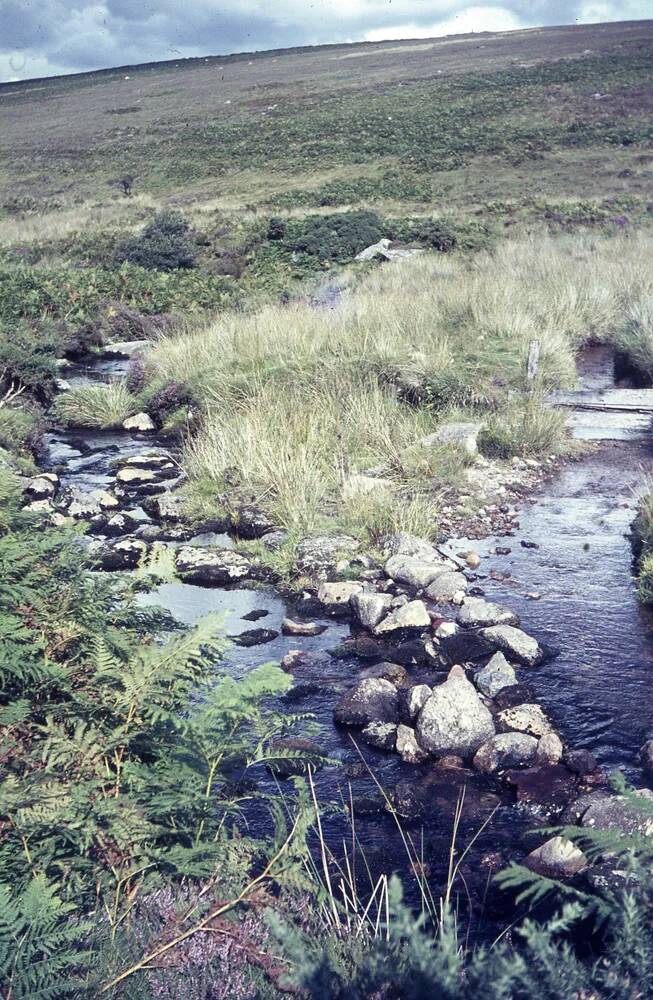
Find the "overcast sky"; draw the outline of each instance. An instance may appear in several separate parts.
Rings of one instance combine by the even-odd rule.
[[[94,4],[79,0],[0,0],[0,80],[14,80],[166,59],[332,42],[435,36],[470,31],[505,30],[549,24],[564,24],[637,19],[651,17],[651,0],[500,0],[471,3],[464,0],[105,0]]]

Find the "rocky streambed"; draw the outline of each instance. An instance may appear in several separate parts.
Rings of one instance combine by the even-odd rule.
[[[530,502],[511,507],[501,535],[482,538],[482,520],[471,538],[453,538],[436,547],[404,533],[388,537],[379,559],[361,551],[355,540],[342,537],[308,539],[297,551],[299,569],[314,584],[299,595],[284,599],[266,562],[234,549],[233,536],[258,537],[272,549],[282,537],[255,507],[242,503],[220,520],[191,528],[180,521],[174,490],[181,476],[174,454],[153,432],[53,433],[45,473],[26,485],[26,501],[56,520],[70,516],[88,523],[91,550],[102,570],[123,571],[137,567],[156,541],[172,549],[179,578],[143,599],[163,606],[188,624],[209,612],[222,611],[234,642],[223,667],[237,676],[264,660],[278,660],[293,677],[294,686],[284,700],[288,712],[310,712],[318,729],[299,744],[317,766],[316,785],[320,800],[344,805],[326,809],[323,828],[336,854],[343,839],[352,837],[346,808],[353,806],[357,835],[372,871],[399,869],[413,875],[394,818],[399,817],[420,841],[421,864],[437,891],[446,874],[453,815],[464,788],[460,846],[490,818],[463,867],[472,904],[487,905],[486,883],[490,874],[509,860],[526,858],[538,870],[578,879],[594,877],[583,856],[565,841],[537,837],[537,827],[559,821],[627,828],[639,820],[605,784],[609,769],[619,768],[648,795],[637,755],[653,724],[650,672],[653,649],[649,624],[634,599],[627,531],[651,455],[644,426],[622,426],[612,412],[604,428],[571,412],[575,435],[600,441],[591,452],[567,464]],[[76,379],[119,378],[127,362],[110,358],[70,374]],[[611,357],[588,358],[593,391],[602,377],[610,391]],[[271,788],[293,768],[257,777]],[[263,816],[248,817],[254,830],[265,827]]]

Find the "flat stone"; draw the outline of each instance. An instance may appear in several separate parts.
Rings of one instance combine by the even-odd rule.
[[[528,667],[534,667],[543,661],[543,651],[535,639],[519,629],[509,625],[498,625],[489,628],[485,628],[482,633],[486,639],[507,656]]]
[[[135,539],[123,539],[117,542],[109,544],[100,550],[100,562],[104,570],[124,570],[136,568],[148,551],[148,547],[145,542]]]
[[[428,586],[424,594],[428,599],[437,603],[447,603],[451,602],[460,594],[464,594],[468,587],[468,581],[462,573],[455,571],[448,571],[437,576]]]
[[[538,764],[529,768],[504,771],[504,780],[515,789],[518,801],[524,803],[556,810],[566,806],[575,797],[577,790],[576,778],[561,764]]]
[[[395,633],[405,630],[423,629],[431,626],[431,620],[425,605],[421,600],[409,602],[393,611],[374,628],[374,634],[378,636],[391,636]]]
[[[440,650],[443,656],[450,664],[483,660],[492,655],[496,650],[496,646],[480,632],[459,630],[453,635],[440,639]]]
[[[405,763],[414,764],[418,764],[422,763],[428,759],[428,755],[420,746],[417,741],[414,729],[403,724],[400,724],[397,729],[396,738],[396,750],[399,754]]]
[[[289,618],[284,618],[282,622],[281,630],[284,635],[307,636],[316,636],[321,634],[327,629],[327,625],[314,622],[299,622]]]
[[[468,628],[479,628],[498,625],[519,625],[519,618],[512,610],[504,606],[490,602],[478,597],[467,596],[464,601],[458,613],[457,618],[459,624]]]
[[[488,664],[476,673],[474,677],[474,683],[481,692],[488,697],[493,698],[503,689],[515,685],[518,681],[513,667],[499,651],[493,655]]]
[[[363,627],[371,630],[380,622],[390,608],[393,599],[391,595],[357,590],[350,596],[350,604],[357,619]]]
[[[534,737],[517,732],[497,734],[481,745],[476,752],[473,759],[473,765],[476,770],[485,773],[492,773],[500,769],[510,768],[527,767],[533,764],[536,758],[538,742]]]
[[[56,483],[44,474],[33,478],[29,480],[25,489],[25,493],[33,500],[43,500],[48,499],[54,496],[56,491]]]
[[[555,836],[530,853],[524,860],[523,865],[541,876],[555,879],[570,878],[587,867],[588,861],[585,855],[572,841],[560,836]]]
[[[222,586],[234,583],[247,578],[252,574],[252,565],[250,560],[242,554],[231,550],[211,550],[203,548],[184,547],[177,552],[176,559],[176,568],[182,579],[188,582],[208,586]]]
[[[497,722],[503,730],[522,732],[539,738],[552,731],[552,725],[539,705],[532,703],[530,704],[523,704],[500,711],[497,717]]]
[[[396,688],[391,682],[384,679],[369,678],[361,681],[341,697],[334,707],[334,721],[340,725],[364,727],[372,722],[380,722],[399,723],[399,696]]]
[[[384,570],[387,576],[399,582],[420,590],[426,587],[441,574],[452,571],[452,564],[446,560],[434,561],[423,561],[417,557],[398,554],[390,557],[385,563]]]
[[[464,757],[471,756],[480,745],[496,733],[492,716],[480,699],[474,687],[462,674],[451,674],[444,683],[435,687],[419,714],[416,723],[417,739],[422,748],[433,755],[456,754]]]
[[[340,605],[344,606],[349,605],[352,596],[363,589],[362,583],[352,581],[337,581],[335,582],[325,582],[320,585],[317,592],[317,600],[322,604],[326,606],[331,606]]]
[[[136,467],[125,467],[118,470],[116,476],[116,480],[120,483],[129,486],[138,485],[144,483],[150,483],[156,481],[156,474],[150,469],[144,469]]]

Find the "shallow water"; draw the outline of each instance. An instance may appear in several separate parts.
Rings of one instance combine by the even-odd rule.
[[[622,769],[632,781],[643,781],[635,755],[653,725],[653,643],[648,619],[636,602],[631,576],[631,554],[626,535],[646,474],[653,466],[653,451],[640,430],[633,434],[623,413],[607,428],[580,411],[569,415],[576,436],[608,438],[596,451],[567,465],[522,512],[519,530],[511,537],[449,541],[452,553],[471,546],[484,557],[475,582],[491,598],[505,601],[520,614],[524,629],[560,650],[560,655],[534,671],[521,670],[568,745],[591,748],[605,767]],[[300,649],[313,655],[310,664],[294,672],[294,688],[278,707],[312,716],[306,727],[334,763],[316,773],[317,796],[325,805],[324,832],[336,855],[352,836],[348,818],[325,804],[354,801],[357,835],[373,873],[396,870],[406,873],[410,899],[417,898],[401,837],[372,776],[390,793],[401,784],[409,792],[419,788],[428,805],[425,822],[405,823],[430,874],[433,894],[437,894],[446,876],[454,810],[462,786],[466,786],[459,844],[464,845],[492,813],[492,820],[471,851],[465,867],[469,892],[479,908],[492,866],[535,846],[526,835],[538,820],[509,802],[490,778],[428,765],[418,768],[403,764],[398,757],[355,745],[349,732],[336,729],[331,719],[334,702],[366,666],[364,661],[334,658],[327,653],[349,634],[349,626],[326,619],[327,631],[315,638],[284,637],[247,649],[232,644],[218,668],[239,677],[261,662],[279,661],[291,650]],[[282,598],[270,588],[209,589],[176,582],[163,585],[142,600],[161,605],[189,626],[208,613],[223,612],[228,636],[259,627],[279,631],[288,608]],[[161,440],[113,433],[52,433],[52,465],[63,464],[63,483],[86,490],[109,484],[116,459],[166,445]],[[590,351],[581,370],[581,390],[609,393],[613,380],[610,354]],[[84,368],[75,376],[90,380],[120,377],[123,362],[110,361]],[[262,811],[246,817],[255,833],[269,833],[268,817]],[[262,767],[256,777],[262,787],[274,790],[275,782]],[[435,679],[437,675],[411,670],[416,682]],[[257,621],[248,621],[243,616],[260,609],[267,613]],[[496,545],[510,547],[510,554],[494,555]],[[521,541],[537,543],[537,548],[522,548]],[[505,578],[492,580],[490,569]]]

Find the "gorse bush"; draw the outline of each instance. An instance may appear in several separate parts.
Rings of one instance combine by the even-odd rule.
[[[168,271],[194,268],[196,263],[197,248],[188,223],[178,212],[166,211],[159,214],[148,224],[140,235],[126,239],[117,248],[115,258],[117,264],[129,263],[149,270]]]
[[[324,216],[309,216],[300,220],[287,220],[283,239],[292,250],[305,253],[325,261],[344,261],[349,260],[366,247],[379,241],[384,234],[382,221],[376,213],[367,211],[355,211]]]

